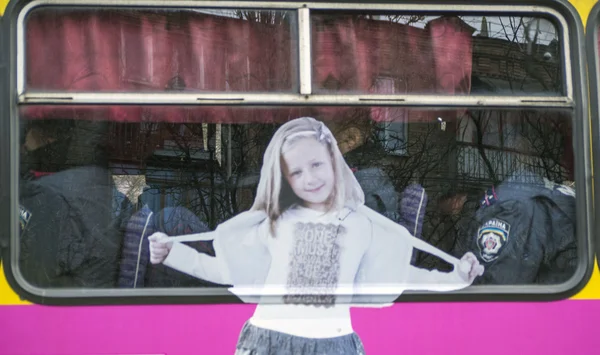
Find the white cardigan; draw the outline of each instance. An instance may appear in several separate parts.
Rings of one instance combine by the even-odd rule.
[[[361,306],[389,305],[406,290],[441,291],[455,291],[466,287],[470,284],[458,274],[457,269],[466,267],[460,261],[423,241],[412,236],[407,229],[363,205],[354,212],[347,208],[347,213],[361,213],[371,222],[370,245],[360,264],[354,286],[346,290],[341,290],[340,296],[351,295],[354,305]],[[174,242],[171,251],[163,263],[170,267],[193,276],[216,283],[234,286],[229,290],[248,303],[258,303],[261,296],[274,295],[281,296],[286,294],[285,286],[276,287],[264,284],[270,265],[271,257],[267,248],[259,239],[269,225],[267,215],[261,211],[251,211],[242,213],[219,225],[215,231],[169,238]],[[454,270],[449,273],[421,269],[410,265],[413,247],[437,256],[454,265]],[[181,241],[214,240],[215,258],[201,253],[180,243]]]

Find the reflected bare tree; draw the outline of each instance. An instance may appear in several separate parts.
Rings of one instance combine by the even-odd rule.
[[[277,25],[281,24],[288,23],[289,19],[289,12],[285,11],[267,11],[269,10],[261,11],[235,10],[236,16],[240,19],[267,24]]]

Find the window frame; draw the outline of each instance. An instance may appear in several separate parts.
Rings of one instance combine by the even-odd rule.
[[[33,0],[23,7],[16,20],[17,86],[18,104],[37,103],[105,104],[132,104],[136,103],[159,104],[179,103],[192,105],[201,102],[205,104],[234,104],[242,102],[246,104],[292,104],[309,105],[344,104],[377,105],[382,104],[405,105],[446,105],[451,107],[477,105],[509,105],[514,106],[538,104],[542,106],[553,105],[559,107],[573,105],[573,90],[571,60],[569,56],[563,56],[564,68],[561,76],[564,83],[563,95],[545,96],[526,95],[496,96],[489,95],[475,96],[463,96],[423,94],[390,95],[356,94],[312,94],[310,10],[337,10],[390,11],[449,12],[457,6],[447,5],[410,4],[406,3],[373,4],[321,2],[297,2],[279,1],[275,2],[223,1],[203,1],[193,2],[176,0],[169,3],[168,8],[206,7],[223,9],[228,8],[264,9],[297,11],[298,27],[298,47],[299,93],[293,94],[268,93],[258,94],[240,92],[230,93],[191,93],[187,94],[159,93],[105,92],[101,93],[48,91],[44,92],[26,90],[25,81],[24,17],[35,8],[44,5],[77,6],[115,8],[133,8],[144,3],[161,3],[157,1],[129,1],[122,4],[111,4],[103,7],[100,0]],[[570,36],[564,19],[559,16],[559,12],[547,6],[544,13],[539,7],[519,5],[512,9],[508,6],[499,6],[492,3],[486,5],[463,5],[467,12],[492,14],[502,11],[527,14],[537,11],[555,17],[560,27],[560,37],[564,49],[561,53],[571,54],[570,42],[566,39]]]
[[[287,1],[253,2],[247,1],[182,1],[134,0],[108,3],[98,0],[16,0],[9,3],[3,18],[1,35],[4,41],[0,60],[6,63],[0,68],[0,108],[3,117],[0,121],[0,162],[11,169],[0,169],[0,186],[3,200],[8,198],[9,204],[1,203],[0,226],[0,245],[5,263],[5,274],[12,288],[24,298],[40,304],[79,305],[88,304],[152,304],[243,303],[225,288],[76,289],[40,289],[26,282],[18,269],[18,198],[19,106],[44,104],[129,105],[230,105],[234,106],[327,105],[444,108],[565,108],[573,111],[573,123],[575,178],[578,189],[577,209],[578,269],[569,281],[555,286],[524,285],[520,286],[478,286],[447,293],[406,291],[396,302],[433,301],[534,301],[563,299],[572,296],[585,286],[591,276],[594,254],[592,239],[592,212],[590,138],[588,123],[588,101],[583,48],[583,26],[575,9],[565,0],[550,2],[542,0],[524,0],[430,1],[426,3],[403,1],[381,1],[377,3],[318,1],[305,2]],[[24,86],[23,17],[36,6],[57,5],[70,6],[98,7],[173,8],[258,8],[263,6],[276,10],[295,9],[298,14],[299,40],[298,59],[299,81],[297,94],[223,92],[214,94],[192,93],[126,93],[42,92],[26,91]],[[410,12],[459,13],[478,15],[487,13],[526,14],[547,14],[557,19],[563,44],[561,54],[565,96],[442,96],[430,94],[390,95],[312,94],[309,9],[354,10],[394,10]],[[598,148],[598,122],[594,128],[594,146]],[[600,209],[596,208],[596,223],[600,223]],[[594,162],[599,166],[600,159],[597,155]]]
[[[407,118],[409,110],[405,107],[386,107],[384,108],[374,108],[386,116],[388,116],[394,111],[402,111],[402,121],[391,121],[385,120],[377,125],[382,129],[379,133],[379,138],[387,149],[390,149],[390,155],[401,156],[405,156],[408,154],[406,145],[408,141],[408,122]],[[378,92],[386,90],[379,90],[378,83],[387,81],[391,82],[390,89],[394,93],[403,91],[397,88],[399,84],[396,79],[388,75],[381,75],[375,78],[375,88],[373,91]],[[401,147],[394,149],[394,140],[401,142]],[[398,134],[398,138],[393,137],[394,133]],[[371,108],[371,113],[375,109]]]
[[[589,85],[591,132],[593,138],[591,148],[593,152],[592,156],[594,169],[594,186],[600,186],[600,174],[596,171],[600,165],[600,101],[600,82],[599,78],[600,72],[600,46],[598,42],[600,37],[598,32],[600,28],[600,3],[596,2],[589,13],[586,25],[586,31],[585,38]],[[597,191],[594,195],[594,229],[595,233],[594,238],[596,259],[600,254],[600,221],[600,197]],[[600,260],[597,259],[597,266],[600,265]]]

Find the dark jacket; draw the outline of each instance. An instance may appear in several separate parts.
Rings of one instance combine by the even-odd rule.
[[[153,213],[147,206],[144,206],[132,215],[124,224],[124,238],[121,257],[118,281],[118,287],[127,288],[143,287],[147,268],[149,264],[149,243],[147,238],[155,232]]]
[[[577,266],[577,245],[575,229],[575,190],[563,185],[555,184],[538,176],[522,175],[508,180],[487,194],[477,212],[467,235],[461,236],[453,252],[458,257],[471,250],[485,267],[484,275],[476,279],[474,284],[558,284],[566,281],[573,276]]]
[[[206,232],[210,229],[195,215],[184,207],[167,207],[157,213],[153,213],[148,206],[143,206],[126,221],[119,273],[118,286],[122,288],[158,287],[162,288],[185,287],[205,287],[214,285],[205,281],[177,271],[160,264],[155,265],[150,263],[148,237],[157,232],[161,232],[171,236]],[[185,244],[201,252],[211,256],[215,255],[212,245],[212,241],[185,242]]]
[[[61,171],[32,180],[22,180],[20,185],[21,225],[19,264],[25,280],[36,286],[45,288],[64,287],[90,288],[115,287],[116,283],[121,242],[118,225],[113,217],[112,204],[112,183],[108,170],[95,166],[85,166]]]

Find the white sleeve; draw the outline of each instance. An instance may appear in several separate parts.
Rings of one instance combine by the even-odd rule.
[[[270,265],[271,256],[265,241],[265,236],[266,230],[269,225],[268,220],[263,219],[256,223],[257,218],[249,213],[247,216],[241,216],[238,223],[229,223],[219,226],[217,229],[218,236],[213,244],[219,264],[219,269],[224,278],[230,281],[230,285],[241,288],[263,286],[267,276]]]
[[[200,253],[188,246],[175,242],[169,254],[163,263],[168,266],[192,276],[223,285],[244,286],[259,284],[266,277],[266,273],[270,264],[270,256],[266,247],[260,237],[260,227],[265,225],[266,214],[262,212],[243,212],[218,226],[215,231],[191,236],[193,240],[214,240],[215,257]]]
[[[357,292],[353,303],[388,304],[392,302],[406,290],[435,291],[441,292],[457,290],[469,286],[468,282],[462,279],[456,271],[446,273],[435,270],[431,271],[414,267],[410,263],[413,249],[409,232],[403,227],[397,224],[391,231],[379,223],[371,221],[371,238],[370,245],[361,262],[355,281],[355,288]]]
[[[460,276],[456,270],[449,272],[441,272],[437,270],[430,270],[418,268],[411,265],[409,267],[408,278],[407,282],[410,290],[433,291],[444,292],[462,289],[468,287],[470,284]]]
[[[362,258],[355,279],[354,289],[353,306],[381,307],[390,304],[407,289],[406,279],[407,271],[410,261],[410,251],[405,240],[398,236],[390,233],[377,224],[369,221],[363,234],[370,239],[368,248]]]
[[[217,258],[201,253],[186,245],[176,242],[173,245],[167,257],[163,262],[164,265],[198,278],[218,284],[230,285],[231,281],[226,278],[220,270],[219,260]]]

